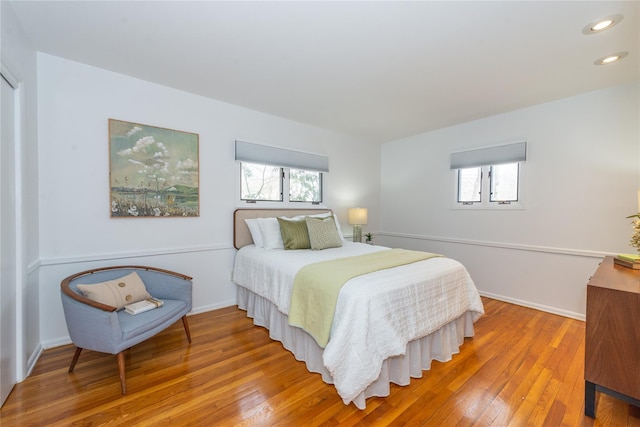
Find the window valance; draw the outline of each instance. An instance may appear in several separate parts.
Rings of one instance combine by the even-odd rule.
[[[329,160],[328,156],[258,144],[237,140],[235,142],[235,157],[236,161],[254,163],[312,171],[329,172]]]
[[[526,161],[526,142],[521,142],[491,147],[470,150],[451,153],[451,169],[462,169],[482,166],[493,165]]]

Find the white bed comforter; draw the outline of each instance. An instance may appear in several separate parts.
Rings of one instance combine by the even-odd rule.
[[[347,282],[341,289],[332,326],[330,340],[324,350],[323,357],[324,365],[331,374],[336,388],[344,403],[348,404],[379,376],[382,363],[387,358],[403,354],[408,342],[425,336],[469,311],[475,313],[474,321],[484,313],[482,302],[473,282],[463,265],[449,258],[439,257],[356,277]],[[273,302],[283,314],[288,314],[292,287],[296,273],[304,265],[325,260],[388,249],[384,247],[343,242],[343,247],[319,251],[303,250],[288,251],[282,250],[267,250],[250,245],[239,250],[236,256],[232,281]]]

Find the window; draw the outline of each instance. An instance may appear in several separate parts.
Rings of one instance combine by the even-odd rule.
[[[497,165],[458,169],[457,202],[466,205],[483,202],[483,188],[489,188],[489,203],[508,204],[514,202],[518,202],[519,186],[519,163],[510,163],[512,164]]]
[[[317,204],[322,203],[322,173],[313,171],[289,168],[282,168],[274,166],[241,162],[241,200],[252,202],[260,201],[293,202],[303,202]]]
[[[519,163],[512,163],[510,164],[506,164],[491,166],[489,175],[491,192],[490,193],[490,202],[507,203],[518,201],[519,173]]]
[[[321,204],[322,200],[323,188],[322,183],[323,173],[328,171],[328,157],[323,155],[297,151],[235,140],[236,161],[240,162],[241,178],[241,200],[249,202],[265,201],[276,202],[291,202]]]
[[[249,163],[241,163],[241,200],[262,201],[282,201],[282,177],[283,173],[280,167]]]
[[[322,200],[322,173],[297,169],[289,169],[289,200],[292,202],[301,202],[320,203]]]
[[[451,169],[455,171],[456,183],[456,206],[492,207],[511,205],[515,207],[520,207],[523,176],[523,168],[526,157],[526,142],[453,153],[451,155]]]
[[[481,201],[482,185],[482,172],[480,167],[475,168],[458,169],[458,202],[467,204]]]

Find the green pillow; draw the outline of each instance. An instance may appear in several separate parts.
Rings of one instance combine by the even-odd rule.
[[[323,218],[307,217],[306,221],[311,249],[314,250],[320,250],[329,248],[342,247],[342,241],[339,235],[333,216],[329,217]]]
[[[277,218],[278,222],[279,222],[281,234],[285,250],[302,249],[310,249],[310,241],[306,223],[304,219],[300,220],[289,220],[281,218]]]

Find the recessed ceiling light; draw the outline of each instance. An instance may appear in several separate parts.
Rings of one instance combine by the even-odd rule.
[[[599,31],[603,30],[612,25],[614,21],[610,19],[608,19],[599,22],[592,27],[591,26],[591,31]]]
[[[582,29],[583,34],[595,34],[609,29],[618,24],[623,18],[623,16],[619,14],[615,14],[590,23]]]
[[[600,58],[593,63],[596,65],[603,65],[610,64],[616,62],[617,62],[622,59],[628,55],[628,52],[624,51],[626,52],[619,52],[609,55]]]

